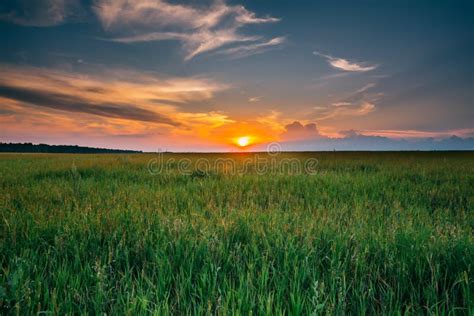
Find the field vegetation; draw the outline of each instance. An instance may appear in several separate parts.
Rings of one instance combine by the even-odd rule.
[[[474,314],[474,152],[326,153],[234,154],[106,154],[0,154],[0,313],[24,315],[42,313],[65,314],[223,314],[291,315],[326,314]],[[301,161],[301,167],[310,158],[318,162],[311,170],[280,166],[285,159]],[[264,170],[249,161],[256,155],[277,163]],[[223,158],[235,161],[235,166],[216,167],[215,161]],[[195,163],[204,158],[210,168],[203,169]]]

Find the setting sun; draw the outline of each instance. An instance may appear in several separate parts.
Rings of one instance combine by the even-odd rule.
[[[244,147],[249,145],[250,143],[250,137],[246,136],[242,137],[239,137],[237,140],[237,145],[241,147]]]

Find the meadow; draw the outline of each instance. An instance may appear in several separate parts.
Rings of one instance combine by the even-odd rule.
[[[323,153],[237,154],[140,154],[0,154],[0,312],[15,315],[49,314],[83,314],[138,315],[143,314],[294,315],[437,314],[472,315],[474,311],[474,152],[327,152]],[[280,168],[285,158],[294,162],[317,161],[310,170],[289,165]],[[264,158],[263,163],[272,166],[263,169],[255,163],[256,154]],[[234,166],[215,164],[217,159],[235,162]],[[209,162],[210,167],[204,169],[195,162],[199,160]]]

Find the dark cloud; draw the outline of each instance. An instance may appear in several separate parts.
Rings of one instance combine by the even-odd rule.
[[[294,121],[294,122],[285,126],[285,129],[289,132],[300,132],[302,131],[317,132],[316,124],[312,123],[304,125],[302,124],[298,121]]]
[[[319,136],[319,132],[315,123],[311,123],[304,125],[298,121],[294,121],[294,122],[285,126],[286,131],[283,135],[284,138],[287,139],[295,140],[300,139],[304,139],[317,137]]]
[[[167,117],[151,111],[126,104],[100,104],[92,103],[78,97],[64,94],[44,92],[30,89],[15,87],[4,85],[0,85],[0,96],[22,102],[52,109],[64,111],[91,114],[106,117],[166,124],[176,126],[181,125]]]
[[[8,21],[19,25],[44,27],[57,25],[63,23],[67,18],[78,17],[82,12],[81,5],[79,0],[6,0],[0,4],[0,20]]]
[[[103,94],[107,92],[107,90],[102,88],[96,87],[89,87],[84,89],[85,91],[99,94]]]
[[[4,109],[0,108],[0,116],[8,116],[16,114],[17,113],[9,109]]]

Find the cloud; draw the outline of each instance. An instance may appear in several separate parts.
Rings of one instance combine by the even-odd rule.
[[[410,140],[400,140],[377,136],[367,136],[358,134],[357,136],[337,139],[330,138],[321,140],[313,140],[304,142],[292,143],[287,143],[281,144],[283,150],[318,150],[325,151],[329,150],[346,151],[358,151],[362,150],[377,151],[404,151],[408,150],[412,151],[417,150],[427,151],[440,150],[474,150],[474,138],[461,138],[454,136],[440,140],[429,138]]]
[[[233,28],[213,31],[205,30],[201,30],[191,33],[161,32],[155,32],[111,39],[111,41],[126,43],[131,43],[148,41],[177,40],[181,41],[187,53],[184,59],[189,60],[202,53],[214,50],[221,47],[232,43],[233,44],[241,42],[246,42],[259,40],[259,37],[251,36],[244,36],[237,34]]]
[[[7,116],[14,115],[16,112],[7,108],[0,108],[0,116]],[[0,96],[0,101],[1,103],[2,99]]]
[[[76,96],[53,92],[45,92],[26,88],[22,88],[10,86],[0,85],[0,96],[29,104],[33,105],[62,111],[84,113],[107,117],[148,122],[167,124],[177,126],[181,124],[167,117],[155,112],[128,104],[118,103],[93,103],[86,99]]]
[[[314,116],[318,121],[325,120],[347,116],[363,116],[375,111],[376,107],[374,103],[363,100],[359,102],[355,103],[347,102],[337,102],[332,104],[332,107],[327,107],[315,108]]]
[[[82,13],[81,5],[79,0],[44,0],[40,1],[22,0],[15,1],[8,1],[0,7],[0,20],[2,20],[25,26],[30,26],[45,27],[57,25],[63,23],[66,19],[80,16]]]
[[[351,130],[345,130],[338,132],[345,138],[354,138],[360,136],[361,134],[357,131],[353,129],[349,129]]]
[[[372,150],[382,151],[405,150],[474,150],[474,137],[468,137],[462,138],[448,133],[441,135],[440,133],[441,138],[435,138],[427,137],[407,139],[395,139],[375,134],[370,135],[360,131],[351,129],[338,132],[343,137],[329,137],[320,135],[316,137],[301,139],[284,139],[280,144],[283,151],[349,151]]]
[[[3,75],[0,79],[0,98],[13,102],[8,102],[10,111],[14,109],[28,109],[33,112],[40,108],[48,113],[54,110],[56,114],[78,114],[113,119],[169,125],[174,127],[191,124],[196,121],[192,116],[179,111],[179,105],[188,102],[204,100],[212,98],[214,93],[226,87],[203,78],[161,78],[154,75],[139,73],[127,70],[116,70],[100,71],[96,73],[75,73],[31,67],[9,66],[0,66]]]
[[[169,149],[198,148],[205,146],[218,137],[214,130],[234,122],[226,113],[215,111],[202,111],[196,108],[189,109],[189,105],[201,102],[210,102],[218,92],[229,87],[204,77],[169,77],[150,72],[146,73],[125,69],[114,69],[98,67],[90,68],[86,65],[76,65],[75,71],[60,69],[49,69],[26,66],[0,65],[0,109],[0,125],[2,130],[0,138],[11,141],[31,141],[55,143],[68,143],[88,145],[109,145],[113,142],[123,148],[147,148],[152,151],[164,146]],[[132,136],[143,135],[142,138]]]
[[[345,116],[362,116],[375,111],[377,104],[384,95],[381,93],[376,93],[368,91],[377,85],[374,83],[369,83],[345,97],[336,101],[331,103],[331,106],[325,107],[315,108],[317,111],[315,116],[320,120],[340,117]]]
[[[390,138],[395,139],[413,139],[434,138],[438,139],[443,138],[454,136],[461,137],[465,138],[474,136],[474,128],[468,128],[464,129],[460,129],[440,131],[420,130],[360,130],[356,133],[360,135],[371,136],[381,136]]]
[[[241,35],[238,30],[246,25],[278,22],[280,19],[272,17],[257,17],[256,14],[239,5],[229,5],[222,1],[215,1],[209,6],[195,6],[171,3],[161,0],[142,0],[138,1],[126,0],[97,0],[94,6],[94,10],[105,29],[112,33],[119,34],[112,41],[128,43],[169,40],[177,40],[182,42],[186,53],[185,60],[189,60],[200,54],[216,50],[225,46],[245,42],[255,42],[253,47],[244,47],[234,52],[247,56],[266,48],[283,43],[282,37],[266,41],[259,36]],[[130,30],[134,31],[130,35]]]
[[[286,140],[298,140],[305,139],[321,137],[320,136],[318,129],[315,123],[309,123],[305,125],[298,121],[295,121],[289,124],[284,127],[285,131],[282,135],[282,138]]]
[[[331,104],[333,105],[332,106],[338,107],[343,106],[349,106],[353,104],[349,102],[335,102]]]
[[[240,58],[262,53],[272,48],[277,47],[284,43],[286,41],[285,37],[277,37],[265,42],[263,42],[252,44],[239,46],[223,50],[218,53],[229,55],[235,58]]]
[[[229,6],[223,1],[214,1],[211,6],[194,7],[189,5],[175,4],[160,0],[98,0],[95,2],[94,9],[106,29],[132,26],[146,28],[151,25],[172,26],[178,26],[185,29],[212,28],[223,22],[226,17],[230,17],[232,26],[239,26],[247,24],[257,24],[281,21],[277,18],[269,17],[257,18],[254,12],[249,11],[242,6]]]
[[[261,100],[261,97],[250,97],[248,100],[248,102],[257,102]]]
[[[370,89],[376,86],[376,84],[374,83],[368,83],[368,84],[359,89],[355,91],[355,94],[359,94],[365,92]]]
[[[328,55],[326,55],[316,51],[314,51],[313,54],[322,57],[326,59],[329,64],[330,65],[334,68],[345,71],[350,72],[365,72],[370,71],[376,69],[379,65],[364,63],[360,63],[352,62],[342,58],[339,58]]]

